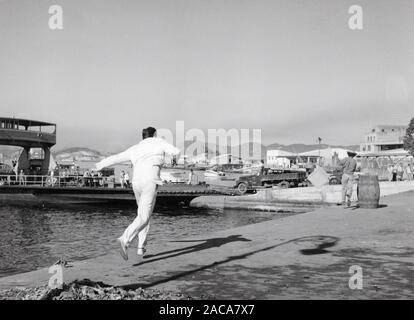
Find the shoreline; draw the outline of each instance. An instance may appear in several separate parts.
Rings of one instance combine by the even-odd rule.
[[[276,211],[293,210],[293,212],[302,212],[307,209],[314,210],[318,208],[334,206],[341,204],[342,190],[342,185],[327,185],[322,187],[303,187],[283,189],[277,188],[270,188],[258,190],[256,194],[237,196],[214,195],[210,196],[201,196],[194,199],[190,202],[190,207],[196,208],[215,209],[221,209],[219,210],[229,209],[267,211]],[[380,184],[381,199],[385,197],[403,192],[414,191],[414,181],[404,181],[394,182],[382,181]],[[352,197],[351,199],[353,203],[357,203],[357,184],[354,184]]]

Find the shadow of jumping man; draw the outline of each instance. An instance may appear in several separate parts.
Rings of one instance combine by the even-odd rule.
[[[339,238],[331,236],[320,235],[318,236],[311,236],[299,238],[294,240],[295,244],[300,244],[310,246],[310,248],[300,249],[299,252],[304,255],[313,255],[330,253],[331,252],[325,249],[335,246],[339,240]]]
[[[173,242],[203,242],[194,245],[176,249],[167,251],[152,255],[147,255],[143,257],[144,261],[135,264],[132,266],[136,266],[151,262],[153,262],[178,256],[212,248],[218,248],[226,244],[233,242],[248,242],[252,240],[244,238],[240,235],[230,235],[232,236],[207,239],[193,240],[186,240],[170,241]]]
[[[131,284],[123,286],[125,289],[148,288],[182,278],[208,269],[215,268],[230,262],[242,260],[259,253],[273,250],[273,249],[282,247],[289,244],[294,244],[300,247],[298,248],[285,249],[289,251],[294,251],[298,250],[302,255],[328,254],[333,252],[325,249],[334,247],[340,240],[338,237],[323,235],[314,235],[291,239],[286,241],[275,243],[265,247],[225,257],[221,260],[206,264],[202,264],[190,270],[180,271],[173,271],[166,276],[156,277],[148,280],[149,282]],[[169,251],[146,257],[155,257],[170,254],[169,256],[153,259],[146,262],[151,262],[187,253],[214,247],[219,247],[227,243],[234,241],[253,241],[248,239],[243,238],[239,235],[235,235],[224,238],[216,238],[201,240],[206,242],[192,246]],[[179,242],[193,242],[191,241],[176,241]],[[133,266],[141,265],[138,263]]]

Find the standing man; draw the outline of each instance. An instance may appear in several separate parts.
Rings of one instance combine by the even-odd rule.
[[[120,176],[120,180],[121,188],[124,188],[125,186],[125,172],[126,171],[122,170]]]
[[[264,160],[261,160],[259,167],[259,171],[258,175],[264,175],[265,173],[265,169]]]
[[[149,127],[142,130],[142,141],[123,152],[109,157],[96,164],[97,170],[101,170],[106,167],[119,163],[130,161],[133,166],[133,172],[132,185],[138,206],[137,216],[133,222],[127,227],[122,236],[117,239],[121,248],[120,254],[126,261],[128,258],[127,249],[135,238],[138,237],[138,255],[143,255],[145,251],[146,240],[149,229],[151,215],[155,204],[158,185],[163,185],[160,176],[160,171],[165,159],[165,155],[179,156],[180,150],[167,142],[163,139],[156,137],[156,128]]]
[[[91,185],[90,178],[90,174],[89,170],[86,170],[84,173],[83,178],[84,176],[84,180],[85,186],[90,187]]]
[[[407,177],[409,181],[412,181],[413,179],[413,173],[412,169],[411,165],[412,167],[411,163],[408,163],[407,166],[406,171],[407,169]]]
[[[191,185],[193,176],[193,169],[190,169],[190,170],[187,183],[189,185]]]
[[[26,185],[26,178],[23,170],[20,170],[19,179],[19,185]]]
[[[340,165],[343,169],[342,180],[342,205],[345,207],[351,207],[351,198],[353,190],[354,174],[356,170],[357,164],[355,159],[356,153],[352,152],[347,152],[348,157],[345,158],[340,161]]]
[[[130,180],[129,176],[128,171],[126,171],[124,176],[126,188],[130,188]]]

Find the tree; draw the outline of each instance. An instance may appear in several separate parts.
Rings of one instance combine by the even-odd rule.
[[[411,155],[414,155],[414,118],[412,118],[407,129],[406,128],[406,133],[403,139],[404,147],[404,149],[408,151]]]

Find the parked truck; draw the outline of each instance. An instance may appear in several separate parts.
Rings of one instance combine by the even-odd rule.
[[[285,188],[303,186],[307,186],[307,173],[304,171],[287,171],[275,170],[267,169],[263,173],[254,175],[241,175],[235,182],[235,187],[239,194],[245,194],[246,192],[256,190],[257,188],[278,186],[281,188]]]

